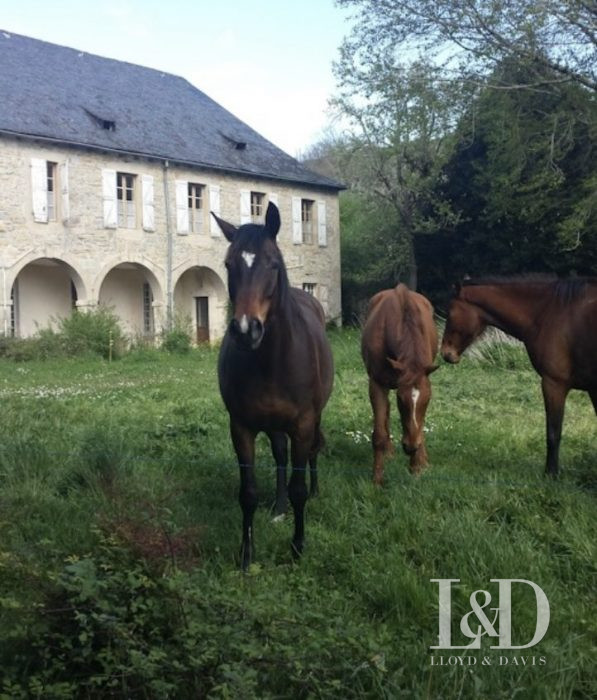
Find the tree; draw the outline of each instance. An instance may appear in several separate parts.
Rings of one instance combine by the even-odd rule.
[[[395,55],[425,56],[443,69],[445,77],[467,78],[482,84],[505,58],[512,58],[527,67],[526,86],[532,86],[574,81],[593,91],[597,91],[597,3],[593,0],[337,0],[338,6],[357,9],[357,21],[351,36],[345,43],[359,46],[365,52],[371,49]],[[496,87],[521,87],[521,83],[496,83]]]
[[[431,242],[427,250],[417,252],[425,258],[425,287],[437,294],[441,285],[464,274],[510,274],[526,272],[543,272],[596,274],[597,264],[597,99],[579,84],[559,85],[558,91],[484,91],[459,123],[457,146],[444,171],[441,196],[446,198],[459,216],[458,225],[451,231]],[[527,79],[524,68],[512,61],[506,61],[499,69],[498,81],[524,83]]]
[[[353,189],[373,205],[376,201],[391,219],[393,236],[402,242],[396,249],[405,250],[407,261],[402,277],[412,288],[416,287],[417,272],[414,251],[414,237],[418,234],[434,232],[450,221],[450,211],[437,199],[435,182],[450,151],[450,139],[464,98],[461,91],[454,91],[451,84],[435,81],[436,70],[430,63],[420,60],[406,67],[394,57],[371,49],[365,56],[359,47],[347,43],[342,47],[340,59],[334,66],[340,92],[330,101],[350,134],[343,139],[344,167],[343,178]]]

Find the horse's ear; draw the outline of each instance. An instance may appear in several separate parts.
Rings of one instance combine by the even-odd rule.
[[[388,356],[386,358],[388,362],[396,371],[400,372],[404,371],[405,367],[405,364],[395,359]]]
[[[428,376],[432,373],[439,369],[439,365],[435,364],[431,364],[433,365],[428,366],[425,370],[426,375]]]
[[[214,218],[228,241],[232,242],[238,229],[236,227],[217,216],[212,210],[211,214]]]
[[[281,223],[279,211],[276,205],[270,201],[266,212],[265,223],[265,227],[268,234],[272,239],[275,239],[280,228]]]

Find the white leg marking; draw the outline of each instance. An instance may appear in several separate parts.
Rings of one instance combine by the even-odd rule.
[[[240,329],[243,334],[247,333],[249,328],[249,324],[248,321],[246,314],[243,314],[243,315],[240,321]]]
[[[254,262],[255,257],[255,253],[251,253],[246,251],[241,252],[241,256],[245,262],[248,268],[251,268]]]
[[[415,387],[412,388],[411,395],[413,407],[413,421],[416,428],[418,428],[418,424],[416,414],[416,409],[418,400],[420,395],[420,391]]]

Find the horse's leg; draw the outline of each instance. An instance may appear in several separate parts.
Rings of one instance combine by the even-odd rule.
[[[319,492],[318,483],[317,458],[319,453],[325,444],[325,439],[320,428],[320,423],[318,422],[315,428],[315,432],[313,444],[309,458],[310,476],[310,491],[309,493],[310,497],[317,496]]]
[[[232,442],[237,455],[240,471],[240,479],[239,500],[242,511],[242,540],[240,556],[242,569],[247,570],[254,555],[253,528],[253,516],[257,506],[258,498],[254,464],[256,434],[231,419],[230,426]]]
[[[288,491],[294,514],[294,533],[292,541],[292,551],[297,558],[302,554],[304,542],[304,509],[308,495],[306,483],[306,469],[314,439],[314,427],[312,422],[298,428],[291,436],[291,448],[292,470]]]
[[[415,475],[420,475],[423,470],[428,466],[428,454],[426,449],[425,440],[423,434],[421,444],[417,450],[410,457],[410,463],[409,465],[411,473]]]
[[[373,413],[373,417],[374,427],[372,437],[372,443],[374,454],[373,481],[377,485],[382,484],[384,468],[383,463],[385,453],[391,451],[389,424],[390,407],[388,395],[389,390],[382,387],[370,377],[369,382],[369,395]]]
[[[281,517],[287,512],[287,506],[288,496],[286,476],[287,475],[288,453],[287,437],[285,433],[281,432],[269,432],[268,436],[270,440],[272,452],[276,466],[276,498],[274,506],[274,519]]]
[[[546,466],[545,470],[548,475],[556,477],[558,473],[558,462],[559,448],[561,437],[565,403],[568,390],[566,386],[549,378],[544,376],[542,379],[542,389],[546,414],[546,433],[547,451]]]

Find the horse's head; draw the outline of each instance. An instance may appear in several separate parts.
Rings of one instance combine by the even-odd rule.
[[[259,347],[264,337],[268,316],[273,313],[288,285],[285,267],[276,239],[280,226],[280,216],[277,207],[270,202],[267,209],[264,225],[246,224],[237,228],[212,213],[225,236],[230,243],[225,261],[228,274],[228,289],[233,308],[233,317],[229,326],[230,335],[243,347],[254,350]]]
[[[487,324],[479,307],[466,301],[463,297],[463,290],[459,287],[450,303],[447,319],[440,350],[444,360],[450,363],[455,363],[459,362],[461,355],[479,336],[484,330]]]
[[[411,471],[418,472],[426,464],[427,458],[424,446],[424,423],[426,411],[431,397],[431,384],[429,375],[439,367],[433,364],[426,367],[408,370],[401,362],[388,357],[388,361],[397,374],[397,401],[403,433],[402,438],[402,446],[405,453],[410,456]]]

